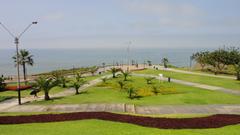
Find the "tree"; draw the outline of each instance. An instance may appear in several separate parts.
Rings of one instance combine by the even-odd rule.
[[[86,84],[86,81],[83,79],[82,78],[80,79],[76,77],[76,79],[74,83],[73,84],[74,90],[75,88],[76,94],[75,92],[76,95],[79,94],[79,89],[82,85]]]
[[[152,61],[148,60],[148,62],[147,60],[148,66],[152,66]]]
[[[33,85],[34,87],[40,90],[44,91],[44,99],[46,100],[50,100],[49,93],[49,92],[53,87],[57,86],[57,84],[56,80],[52,78],[40,77],[36,79],[35,78],[35,83]]]
[[[127,77],[130,76],[131,73],[129,71],[125,71],[121,70],[121,72],[124,77],[124,81],[127,81]]]
[[[52,74],[52,76],[55,80],[57,84],[58,85],[64,88],[66,87],[67,80],[60,71],[54,71]]]
[[[6,83],[4,83],[5,79],[2,75],[0,78],[0,90],[4,90],[5,86],[6,88]]]
[[[118,80],[118,83],[121,89],[123,89],[126,84],[125,82],[120,80],[119,82]]]
[[[209,54],[207,58],[207,63],[212,66],[213,66],[214,70],[214,73],[217,74],[222,71],[225,67],[225,66],[229,64],[229,52],[225,49],[221,49],[221,48],[219,49],[214,51],[210,53]]]
[[[192,55],[191,58],[192,59],[194,59],[199,65],[200,63],[201,69],[202,71],[207,64],[209,53],[210,52],[206,51],[204,52],[198,52]]]
[[[163,65],[164,63],[164,68],[168,68],[168,66],[169,60],[167,58],[163,58],[162,61]]]
[[[76,75],[75,79],[78,81],[80,81],[81,78],[82,80],[83,76],[82,77],[83,73],[76,73],[75,77]]]
[[[106,84],[106,83],[109,78],[108,77],[104,77],[100,79],[102,80],[102,82]]]
[[[67,77],[62,76],[61,75],[60,80],[61,87],[66,88],[66,83],[69,81],[65,78]]]
[[[114,79],[115,77],[116,79],[116,73],[122,70],[118,68],[112,68],[110,69]]]
[[[159,95],[157,94],[160,93],[160,89],[159,91],[160,87],[156,85],[152,85],[152,91],[155,95]]]
[[[30,54],[30,52],[24,49],[23,49],[19,51],[19,64],[22,65],[23,69],[23,73],[25,82],[26,84],[27,76],[27,70],[26,65],[28,65],[33,66],[34,62],[33,59],[33,55]],[[11,58],[13,58],[15,63],[17,62],[17,58],[16,55]]]
[[[148,84],[152,84],[153,82],[154,79],[155,81],[155,77],[146,77],[145,79],[147,83]]]
[[[228,64],[229,64],[233,65],[236,72],[236,76],[237,80],[240,80],[240,53],[238,48],[237,48],[231,47],[233,48],[229,48],[229,56],[228,54],[229,58],[228,56],[229,60],[228,58]]]
[[[92,75],[93,77],[96,72],[97,72],[98,68],[96,67],[92,67],[91,69],[90,67],[90,72]]]
[[[134,99],[137,95],[137,94],[136,90],[132,87],[131,86],[128,90],[128,96],[130,99]]]

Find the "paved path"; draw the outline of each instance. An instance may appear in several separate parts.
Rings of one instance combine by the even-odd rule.
[[[159,70],[162,70],[175,72],[187,74],[197,75],[206,76],[219,78],[230,79],[236,79],[236,77],[231,76],[217,75],[209,74],[205,73],[201,73],[188,71],[180,70],[172,68],[164,68],[163,66],[159,66],[155,65],[156,68],[157,66]]]
[[[240,91],[236,90],[228,89],[220,87],[208,85],[197,83],[190,82],[181,80],[173,79],[171,77],[171,82],[172,82],[185,85],[199,88],[210,90],[215,91],[219,91],[230,94],[239,95],[240,95]],[[156,77],[154,78],[159,79],[159,77],[155,75],[145,74],[139,74],[133,73],[132,75],[136,76],[147,77]],[[164,81],[167,81],[168,78],[163,78]]]
[[[125,113],[146,114],[240,114],[240,105],[175,105],[143,106],[138,106],[126,104],[122,104],[121,103],[117,104],[78,104],[46,105],[27,105],[15,106],[11,108],[5,110],[2,112],[117,112]]]
[[[18,99],[16,98],[12,99],[11,99],[0,102],[0,111],[7,110],[5,109],[11,108],[15,106],[18,106]],[[71,88],[69,89],[67,89],[61,92],[51,95],[52,94],[48,95],[52,98],[55,98],[67,96],[74,95],[75,93],[75,89]],[[36,101],[44,100],[44,95],[40,95],[42,96],[39,96],[39,98],[35,98],[32,96],[21,98],[21,100],[22,104],[33,101],[34,101],[38,100]],[[89,83],[82,86],[79,90],[80,91],[82,91],[88,87],[95,85],[100,82],[101,82],[101,79],[99,78],[94,80],[93,80],[89,82]],[[105,77],[109,77],[112,75],[105,75],[107,76],[102,76]]]

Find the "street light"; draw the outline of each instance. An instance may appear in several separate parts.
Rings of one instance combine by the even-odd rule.
[[[0,25],[8,32],[10,36],[14,38],[14,42],[16,46],[16,54],[17,70],[17,82],[18,98],[18,104],[21,105],[21,100],[20,85],[20,78],[19,63],[19,53],[18,48],[19,40],[24,33],[34,24],[37,24],[36,20],[35,22],[33,22],[26,27],[23,31],[24,32],[22,32],[17,36],[14,35],[5,25],[0,22]]]

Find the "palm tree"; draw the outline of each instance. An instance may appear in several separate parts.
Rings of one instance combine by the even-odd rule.
[[[118,68],[111,68],[111,73],[112,71],[113,78],[116,78],[116,73],[120,71],[120,69]]]
[[[44,91],[44,99],[46,100],[50,100],[49,93],[49,92],[53,87],[57,86],[57,84],[56,80],[52,78],[40,77],[36,79],[34,84],[33,86],[40,90]]]
[[[19,51],[19,64],[22,65],[23,69],[23,73],[25,82],[26,84],[27,76],[27,72],[26,65],[28,65],[33,66],[34,62],[32,57],[34,56],[30,54],[30,52],[24,49],[23,49]],[[13,58],[15,63],[17,62],[16,57],[16,55],[11,58]]]
[[[24,49],[23,49],[19,51],[19,64],[22,65],[23,69],[23,74],[24,80],[26,83],[27,77],[27,70],[26,65],[28,65],[33,66],[34,62],[32,57],[34,56],[30,54],[30,52]],[[17,59],[16,55],[11,58],[13,58],[15,63],[17,63]]]
[[[148,84],[152,84],[155,79],[155,77],[146,77],[145,79],[147,83]]]
[[[124,77],[124,81],[127,81],[127,77],[130,76],[130,72],[129,71],[125,71],[125,73],[122,69],[121,72],[122,73]]]
[[[119,82],[118,80],[118,83],[121,89],[123,89],[126,84],[125,82],[120,80]]]
[[[168,58],[163,58],[162,61],[163,65],[164,63],[164,68],[167,68],[168,66],[169,61]]]

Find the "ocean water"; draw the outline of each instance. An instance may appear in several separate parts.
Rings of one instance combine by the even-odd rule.
[[[33,67],[27,65],[27,70],[29,74],[40,73],[60,69],[70,68],[77,67],[83,67],[87,66],[100,65],[104,62],[107,64],[112,64],[117,62],[120,63],[127,63],[128,59],[128,54],[127,49],[33,49],[29,50],[33,56],[35,63]],[[189,48],[173,49],[149,48],[145,49],[130,49],[129,54],[130,59],[136,61],[140,64],[145,62],[144,61],[150,60],[154,63],[157,64],[161,63],[161,58],[166,57],[169,59],[170,63],[176,66],[183,67],[189,66],[190,61],[190,57],[193,53],[203,49],[191,49]],[[15,52],[15,50],[0,49],[0,74],[7,75],[16,75],[16,68],[14,65],[12,58]]]

